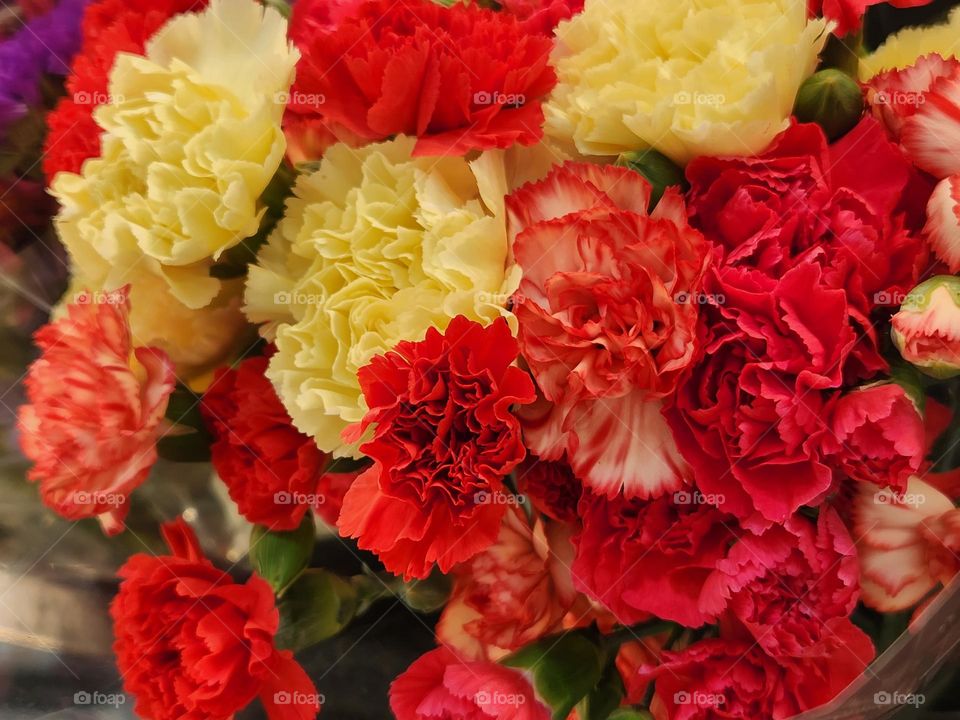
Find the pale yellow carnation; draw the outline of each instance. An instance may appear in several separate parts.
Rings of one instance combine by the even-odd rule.
[[[892,35],[875,51],[860,60],[859,69],[860,79],[865,82],[881,71],[893,69],[902,69],[914,64],[919,57],[932,53],[938,53],[944,58],[960,56],[960,8],[955,8],[950,14],[947,22],[938,25],[906,28]]]
[[[429,327],[444,329],[457,314],[486,323],[500,316],[513,317],[503,306],[518,284],[519,272],[509,253],[502,207],[508,184],[503,152],[493,151],[469,163],[460,158],[412,158],[413,139],[403,137],[357,150],[338,144],[327,151],[316,173],[300,176],[281,222],[247,276],[246,310],[251,321],[267,323],[262,331],[277,344],[268,372],[297,428],[315,438],[321,450],[352,455],[357,449],[342,442],[341,431],[361,419],[366,409],[356,374],[375,355],[387,352],[402,340],[420,341]]]
[[[147,44],[145,57],[120,53],[110,74],[110,102],[95,110],[95,119],[102,129],[102,157],[85,162],[81,175],[59,173],[51,187],[63,206],[55,224],[80,277],[103,281],[103,289],[123,286],[132,267],[162,279],[172,296],[188,308],[204,308],[221,293],[221,282],[209,275],[210,266],[225,251],[258,231],[263,209],[258,200],[283,159],[285,143],[280,124],[285,94],[291,84],[298,53],[286,39],[286,21],[274,9],[265,9],[253,0],[213,0],[206,11],[175,16]]]
[[[545,108],[547,133],[585,155],[612,156],[622,152],[653,147],[682,165],[697,155],[753,154],[762,150],[775,135],[787,127],[798,87],[814,69],[828,32],[822,19],[808,20],[805,0],[586,0],[584,12],[559,25],[553,58],[559,80]]]

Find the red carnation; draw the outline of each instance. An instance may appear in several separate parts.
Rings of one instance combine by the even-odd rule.
[[[273,641],[280,620],[271,588],[265,581],[255,575],[241,585],[204,558],[193,531],[181,520],[163,525],[163,533],[172,556],[134,555],[118,571],[123,581],[111,607],[115,636],[114,649],[125,690],[136,697],[136,714],[150,720],[221,720],[229,718],[259,696],[271,720],[307,720],[316,716],[320,700],[310,679],[288,651],[278,651]]]
[[[520,671],[487,661],[464,661],[444,646],[424,654],[392,683],[390,691],[390,707],[397,720],[438,720],[443,717],[452,720],[549,720],[551,713],[538,699],[531,684]]]
[[[859,598],[859,571],[856,550],[848,532],[836,511],[826,505],[821,510],[816,523],[800,515],[793,516],[783,525],[774,526],[759,536],[745,534],[730,550],[728,556],[717,564],[717,570],[707,583],[703,606],[709,612],[718,613],[726,608],[746,629],[770,656],[799,658],[821,654],[823,645],[832,643],[831,637],[839,637],[854,647],[870,640],[848,619]],[[862,666],[851,676],[835,679],[845,685],[862,671]]]
[[[838,37],[843,37],[860,29],[862,24],[863,18],[868,8],[874,5],[887,2],[894,7],[901,8],[917,7],[929,4],[933,0],[808,0],[808,12],[811,17],[822,16],[834,22],[836,26],[832,32]]]
[[[547,461],[566,456],[577,476],[589,487],[614,496],[623,488],[627,495],[650,497],[680,487],[685,470],[660,411],[662,398],[673,392],[682,374],[694,358],[700,281],[707,264],[709,247],[702,235],[688,225],[683,199],[670,188],[649,215],[650,185],[638,174],[626,168],[566,162],[541,181],[525,185],[507,198],[508,226],[523,277],[515,302],[522,352],[546,401],[524,413],[524,436],[531,449]]]
[[[815,262],[823,267],[826,285],[845,289],[852,319],[862,326],[864,363],[877,367],[876,338],[867,316],[876,306],[896,307],[927,269],[929,253],[918,232],[924,222],[924,208],[933,186],[921,179],[900,150],[887,139],[881,125],[867,117],[838,142],[829,147],[821,128],[812,124],[794,125],[779,136],[763,154],[754,158],[697,158],[686,168],[691,187],[688,198],[691,221],[710,240],[723,247],[723,264],[755,268],[777,277],[798,263]]]
[[[528,32],[538,32],[549,35],[553,34],[555,28],[559,22],[566,20],[579,13],[583,10],[584,0],[503,0],[502,5],[502,10],[517,17]]]
[[[925,432],[923,419],[911,399],[898,384],[888,383],[854,390],[842,396],[830,412],[829,424],[833,432],[825,438],[827,446],[834,454],[841,472],[850,479],[871,482],[880,486],[904,490],[910,477],[921,469],[925,452]]]
[[[710,622],[716,615],[701,610],[704,584],[724,554],[733,534],[725,525],[733,521],[705,501],[710,499],[694,492],[679,491],[672,496],[664,496],[652,501],[619,497],[613,500],[588,492],[584,493],[580,505],[582,528],[573,540],[577,552],[572,567],[576,587],[612,611],[622,624],[632,624],[647,619],[650,614],[694,627]]]
[[[291,93],[290,109],[294,114],[318,119],[343,140],[378,141],[399,134],[418,136],[415,155],[462,155],[471,150],[535,144],[542,135],[543,114],[541,102],[557,78],[547,62],[553,42],[543,34],[526,32],[511,15],[460,3],[447,8],[428,0],[369,0],[331,27],[307,13],[294,15],[291,31],[303,55]]]
[[[84,160],[100,155],[100,129],[91,116],[97,107],[108,102],[108,77],[117,54],[122,52],[143,55],[148,40],[174,15],[204,8],[207,0],[96,0],[87,6],[83,20],[81,49],[74,57],[66,84],[68,93],[48,116],[49,131],[45,141],[43,164],[44,172],[49,182],[60,171],[79,173]]]
[[[219,370],[212,384],[202,397],[201,410],[215,441],[211,448],[213,465],[228,489],[240,512],[248,521],[279,530],[291,530],[297,527],[310,507],[320,503],[318,485],[326,458],[312,439],[296,430],[265,372],[270,358],[263,356],[246,359],[235,368]]]
[[[359,372],[359,379],[369,411],[362,422],[344,434],[352,442],[375,423],[374,437],[360,447],[376,464],[357,478],[345,496],[338,526],[343,535],[358,538],[360,547],[376,552],[388,570],[406,578],[427,576],[435,562],[444,573],[494,543],[506,508],[503,478],[524,458],[525,452],[511,405],[534,400],[534,388],[528,375],[513,365],[519,349],[504,318],[486,327],[458,315],[443,334],[432,327],[421,342],[401,342],[391,352],[376,357]]]

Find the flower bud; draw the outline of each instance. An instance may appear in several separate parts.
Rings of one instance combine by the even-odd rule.
[[[251,532],[249,558],[256,572],[267,581],[279,596],[306,568],[312,555],[316,532],[312,514],[307,513],[298,528],[288,532],[273,531],[256,524]]]
[[[794,113],[800,122],[814,122],[820,125],[829,139],[834,140],[842,136],[856,125],[862,114],[864,105],[861,89],[853,78],[839,70],[830,68],[819,71],[810,77],[801,85],[796,98]]]
[[[652,149],[622,153],[618,158],[616,164],[633,170],[643,176],[650,183],[652,190],[650,204],[650,211],[656,206],[667,187],[674,185],[685,186],[685,179],[683,170],[666,156]]]
[[[928,375],[941,379],[960,374],[960,278],[952,276],[936,276],[920,284],[909,293],[898,312],[891,320],[891,332],[892,338],[903,358]]]

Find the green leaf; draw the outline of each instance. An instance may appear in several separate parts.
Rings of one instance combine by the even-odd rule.
[[[623,682],[615,662],[609,662],[597,685],[580,703],[578,707],[578,717],[582,720],[607,720],[610,716],[619,706],[623,698],[624,692]]]
[[[157,443],[158,454],[164,459],[177,462],[205,462],[210,460],[210,449],[213,439],[206,429],[200,409],[200,397],[186,386],[179,383],[170,396],[165,417],[172,426]]]
[[[277,647],[297,651],[336,635],[356,616],[358,608],[358,591],[352,583],[326,570],[320,569],[310,569],[302,574],[290,587],[279,602],[280,626],[276,637]]]
[[[273,531],[256,524],[251,532],[249,557],[255,571],[269,583],[276,594],[281,595],[307,567],[311,558],[315,541],[316,531],[312,514],[307,512],[298,528],[292,531]]]
[[[572,709],[596,687],[600,679],[604,660],[601,648],[581,632],[574,631],[559,636],[549,636],[523,648],[500,661],[503,665],[532,670],[534,687],[540,698],[551,707],[553,720],[565,720]]]
[[[683,170],[666,156],[653,149],[622,153],[618,158],[616,164],[633,170],[643,176],[651,185],[652,191],[649,209],[652,211],[659,201],[667,187],[673,186],[686,187],[686,182]]]
[[[609,720],[653,720],[653,717],[651,713],[645,710],[623,708],[616,711],[609,716]]]

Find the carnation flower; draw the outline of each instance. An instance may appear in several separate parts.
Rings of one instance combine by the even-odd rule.
[[[938,24],[904,28],[889,36],[875,51],[860,58],[858,66],[860,79],[865,82],[884,70],[903,69],[912,65],[921,57],[935,52],[945,58],[956,57],[958,50],[956,41],[960,28],[960,9],[953,9],[946,22]]]
[[[664,651],[661,656],[661,664],[641,668],[641,680],[656,680],[655,692],[650,706],[655,720],[712,720],[719,716],[732,719],[753,720],[760,718],[783,719],[797,714],[802,707],[799,699],[786,692],[784,685],[785,669],[750,640],[707,639],[698,642],[680,651]]]
[[[833,23],[832,32],[838,37],[843,37],[860,30],[864,16],[868,8],[877,4],[886,3],[894,7],[903,8],[917,7],[928,4],[933,0],[808,0],[808,8],[812,16],[821,15]]]
[[[389,571],[407,578],[428,576],[435,562],[444,573],[490,546],[496,539],[508,503],[503,478],[523,459],[525,452],[511,404],[532,402],[535,393],[528,374],[513,366],[518,347],[504,318],[486,327],[458,315],[443,334],[432,327],[421,342],[400,341],[389,354],[378,355],[358,372],[369,412],[350,433],[357,437],[375,424],[374,436],[360,447],[376,464],[356,479],[344,499],[338,526],[342,535],[357,538],[360,548],[375,551]]]
[[[528,32],[538,32],[549,35],[553,33],[560,22],[566,20],[582,11],[584,6],[584,0],[504,0],[501,10],[514,15]]]
[[[58,173],[51,190],[64,206],[55,224],[75,263],[90,276],[89,266],[107,266],[117,275],[139,262],[167,283],[173,296],[189,308],[204,308],[221,292],[221,282],[209,274],[211,263],[225,251],[258,231],[262,212],[258,200],[283,159],[285,144],[279,121],[284,108],[275,98],[289,87],[298,53],[287,45],[285,20],[273,9],[265,9],[252,0],[215,0],[205,12],[177,15],[147,43],[145,58],[121,52],[110,73],[109,101],[94,112],[97,123],[103,129],[101,158],[85,161],[81,174]]]
[[[447,8],[428,0],[369,0],[327,30],[319,23],[292,30],[304,55],[292,93],[291,112],[320,118],[340,136],[341,130],[364,141],[380,141],[399,134],[417,136],[416,155],[462,155],[471,150],[508,147],[516,143],[531,145],[541,137],[543,120],[541,101],[554,84],[555,76],[548,63],[552,42],[542,34],[527,32],[509,14],[459,3]],[[310,17],[294,15],[294,21]]]
[[[937,257],[945,263],[952,273],[960,272],[960,173],[943,179],[937,185],[930,197],[927,206],[927,222],[924,228],[924,233]]]
[[[712,621],[715,615],[702,611],[704,584],[725,552],[733,534],[725,524],[733,521],[707,502],[710,498],[688,491],[679,492],[650,501],[618,497],[612,500],[586,491],[580,501],[581,530],[573,538],[576,553],[572,568],[575,587],[606,607],[625,625],[647,620],[650,614],[693,627]]]
[[[172,366],[162,351],[143,347],[134,349],[127,322],[128,303],[126,289],[112,293],[101,302],[93,302],[89,296],[67,307],[66,316],[38,330],[34,339],[42,355],[30,366],[26,377],[27,403],[19,409],[20,442],[25,455],[35,463],[27,477],[40,484],[41,497],[46,505],[67,519],[97,517],[109,535],[122,531],[130,493],[144,481],[157,458],[156,446],[169,396],[175,384]]]
[[[487,661],[466,661],[459,658],[448,648],[440,647],[423,655],[392,683],[390,690],[390,706],[396,720],[433,720],[440,717],[455,720],[549,720],[551,713],[538,699],[531,684],[520,671]]]
[[[715,572],[706,583],[704,610],[716,614],[725,609],[741,623],[767,653],[774,657],[802,658],[823,654],[823,644],[832,644],[836,637],[849,646],[869,645],[870,639],[848,619],[858,600],[859,580],[856,548],[838,514],[829,507],[822,507],[816,523],[797,515],[757,536],[745,534],[731,548],[727,557],[719,561]],[[857,677],[863,668],[851,667],[853,675],[833,680],[842,687]]]
[[[339,144],[328,151],[317,172],[299,177],[284,217],[248,273],[246,312],[251,321],[269,323],[261,331],[277,345],[268,373],[297,428],[313,437],[324,452],[355,453],[357,448],[340,437],[347,425],[361,421],[366,410],[357,376],[359,369],[403,340],[420,341],[429,327],[444,329],[457,314],[486,323],[509,313],[503,307],[517,283],[518,272],[510,263],[502,212],[503,166],[500,154],[487,154],[469,163],[459,158],[411,159],[412,139],[403,138],[355,150]]]
[[[563,629],[563,619],[578,598],[573,586],[570,570],[573,553],[568,527],[557,523],[546,524],[540,519],[530,522],[521,510],[512,507],[505,516],[495,543],[470,559],[453,569],[454,587],[437,626],[438,640],[464,657],[495,660],[543,636]]]
[[[525,186],[508,198],[509,231],[523,276],[515,303],[522,353],[546,399],[555,405],[542,415],[536,407],[525,423],[525,437],[532,450],[543,459],[556,460],[566,455],[574,471],[586,485],[614,496],[623,487],[628,495],[651,496],[680,486],[683,465],[660,413],[660,399],[674,391],[681,373],[694,358],[699,284],[708,260],[708,243],[687,224],[684,203],[674,189],[666,192],[651,215],[647,213],[651,187],[641,176],[625,168],[566,163],[540,182]]]
[[[913,477],[903,492],[884,491],[864,485],[858,487],[851,506],[852,530],[858,539],[862,599],[864,604],[881,612],[899,612],[915,606],[939,584],[949,582],[960,568],[957,554],[960,550],[960,538],[956,531],[960,517],[950,498],[918,477]]]
[[[101,129],[93,119],[93,110],[108,100],[108,76],[118,52],[143,55],[147,40],[174,15],[203,7],[206,0],[94,0],[87,5],[82,24],[82,44],[71,66],[71,73],[67,80],[67,94],[47,116],[48,132],[44,144],[43,168],[48,181],[52,181],[58,172],[63,171],[79,174],[84,160],[99,156]]]
[[[867,117],[839,141],[829,147],[821,129],[813,124],[795,125],[781,135],[757,158],[699,158],[686,169],[691,186],[688,199],[692,224],[723,249],[723,264],[756,268],[777,278],[796,264],[812,261],[821,265],[831,287],[844,287],[853,322],[864,326],[860,362],[871,368],[877,364],[875,336],[866,317],[875,307],[895,304],[895,298],[908,292],[928,266],[928,254],[917,231],[924,219],[921,210],[929,189],[897,147],[887,140],[879,123]]]
[[[920,284],[909,293],[899,311],[891,319],[891,335],[903,358],[928,375],[939,378],[952,377],[960,372],[960,287],[960,279],[953,276],[937,276]]]
[[[813,70],[828,34],[824,20],[807,20],[805,2],[794,0],[735,1],[705,6],[695,0],[643,0],[612,0],[587,4],[583,12],[557,27],[557,46],[552,58],[559,80],[545,108],[548,135],[573,143],[582,154],[608,156],[651,146],[682,165],[697,155],[747,155],[757,153],[787,126],[799,85]]]
[[[913,401],[898,384],[886,383],[854,390],[841,396],[830,412],[828,422],[832,431],[825,439],[835,456],[841,472],[848,478],[857,481],[867,481],[879,486],[903,489],[911,475],[919,470],[923,462],[925,450],[925,437],[923,420]]]
[[[278,651],[273,641],[280,620],[270,585],[255,574],[242,585],[212,565],[203,555],[196,537],[183,520],[165,524],[162,529],[171,555],[157,556],[143,553],[132,556],[117,572],[122,581],[111,607],[115,636],[114,648],[125,691],[136,697],[136,715],[149,720],[220,720],[231,717],[259,696],[269,720],[309,720],[317,715],[320,699],[310,679],[288,651]],[[294,702],[283,702],[283,695]]]
[[[292,530],[298,527],[308,509],[318,503],[319,485],[325,458],[311,439],[294,428],[272,385],[264,376],[269,358],[261,356],[245,360],[236,367],[218,371],[212,383],[203,395],[201,409],[214,438],[211,450],[214,468],[226,485],[241,514],[249,521],[277,530]]]

